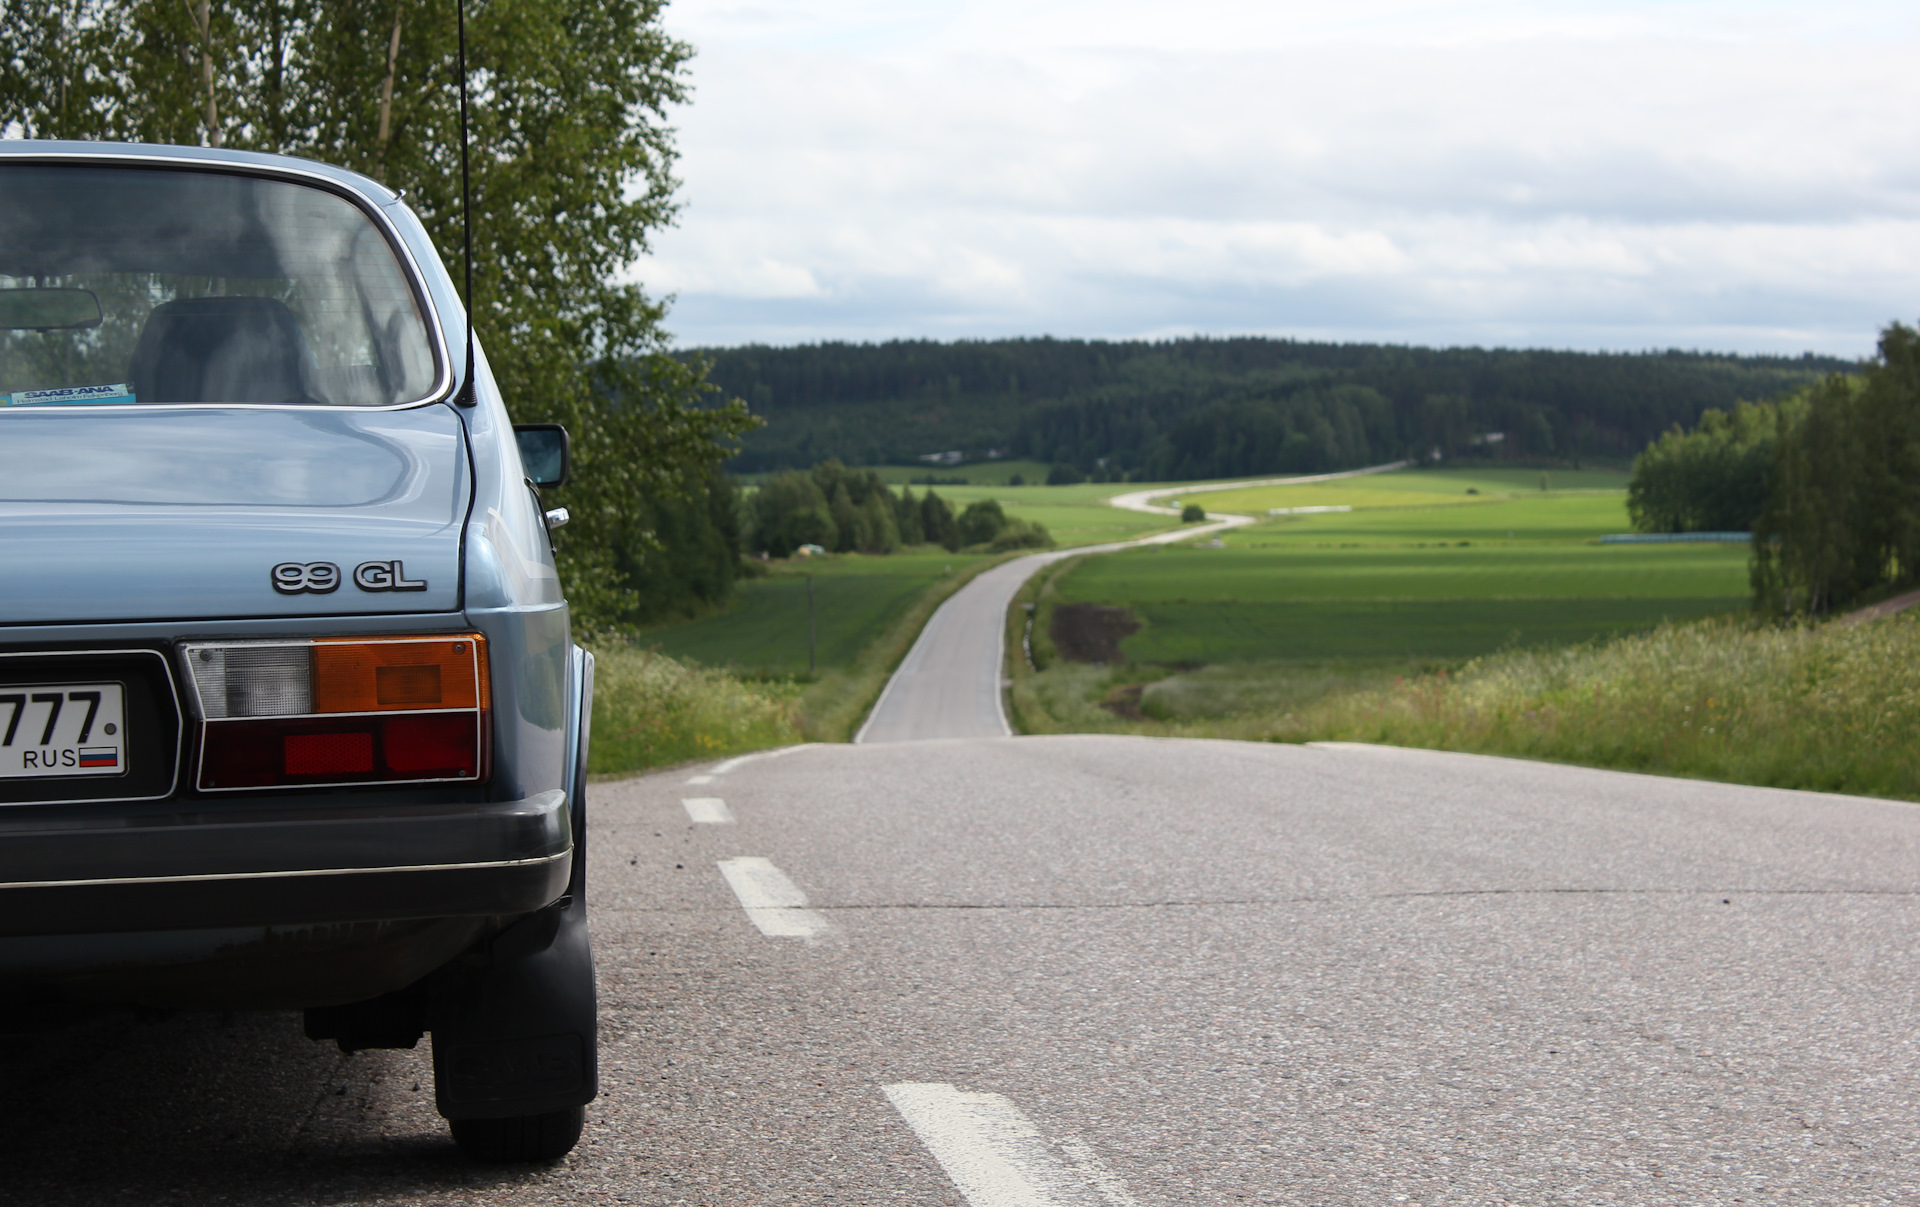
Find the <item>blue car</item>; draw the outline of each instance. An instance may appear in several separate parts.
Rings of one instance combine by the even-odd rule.
[[[584,895],[585,780],[594,663],[572,640],[550,538],[565,514],[540,500],[568,471],[564,430],[512,424],[481,350],[470,354],[462,302],[420,222],[395,192],[357,174],[294,158],[182,147],[11,141],[0,149],[0,539],[0,1004],[304,1010],[308,1035],[348,1049],[409,1048],[430,1033],[438,1105],[460,1147],[483,1160],[555,1159],[575,1145],[596,1086],[596,1002]]]

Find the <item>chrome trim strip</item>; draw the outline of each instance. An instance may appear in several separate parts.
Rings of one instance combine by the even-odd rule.
[[[553,863],[572,854],[571,845],[568,850],[554,855],[530,859],[447,864],[405,865],[382,867],[340,868],[259,872],[191,874],[186,875],[10,882],[0,883],[0,891],[25,888],[97,887],[121,885],[241,881],[441,871],[477,870],[533,866]]]
[[[88,657],[148,655],[160,660],[162,677],[165,681],[174,706],[177,728],[172,777],[166,791],[157,795],[137,796],[106,796],[38,801],[26,800],[0,803],[0,809],[51,804],[80,806],[84,805],[159,800],[171,797],[178,789],[186,757],[185,744],[181,739],[189,722],[189,716],[180,696],[170,660],[160,651],[142,648],[121,649],[66,649],[42,651],[0,651],[0,658]],[[59,777],[66,781],[81,777]],[[120,777],[96,777],[102,779]]]
[[[331,175],[296,166],[264,165],[219,158],[176,155],[153,155],[117,151],[96,153],[36,152],[0,157],[0,163],[47,163],[97,165],[104,161],[117,164],[192,170],[207,170],[269,178],[296,177],[301,182],[343,197],[374,219],[407,270],[418,301],[424,305],[430,333],[439,354],[436,380],[425,396],[405,403],[360,407],[334,403],[347,409],[370,412],[403,409],[432,403],[451,402],[454,396],[453,357],[439,313],[418,260],[380,202]],[[239,407],[251,409],[312,410],[311,405],[259,404],[173,403],[134,405],[143,410],[170,407],[201,409]],[[14,408],[0,408],[1,415]]]
[[[485,711],[477,707],[448,707],[418,708],[395,706],[390,708],[370,711],[287,714],[274,714],[206,719],[204,723],[211,726],[245,723],[292,721],[321,721],[339,719],[398,716],[419,716],[461,714]]]

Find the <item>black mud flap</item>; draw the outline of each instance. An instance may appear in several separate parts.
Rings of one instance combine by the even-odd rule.
[[[584,899],[576,897],[524,919],[498,937],[489,967],[473,970],[435,995],[431,1030],[437,1109],[447,1119],[481,1119],[539,1115],[584,1105],[597,1095],[597,1002]]]

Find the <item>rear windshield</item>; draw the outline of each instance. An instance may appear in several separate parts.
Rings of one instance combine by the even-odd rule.
[[[9,407],[117,404],[230,403],[377,406],[417,401],[432,391],[435,357],[413,287],[387,239],[365,212],[334,193],[286,181],[194,170],[0,164],[0,353],[0,403]]]

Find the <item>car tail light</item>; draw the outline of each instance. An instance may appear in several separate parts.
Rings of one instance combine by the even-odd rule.
[[[488,775],[490,689],[485,639],[472,633],[424,638],[326,638],[309,640],[186,644],[181,647],[200,720],[197,786],[203,791],[402,782],[482,780]]]

